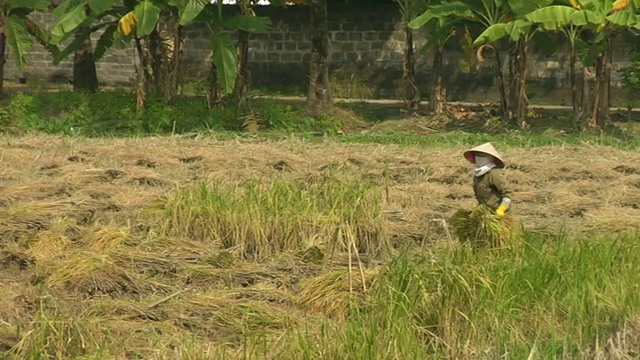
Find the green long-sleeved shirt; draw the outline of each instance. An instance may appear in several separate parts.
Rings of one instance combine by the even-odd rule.
[[[495,211],[499,207],[502,200],[505,196],[511,199],[511,189],[503,169],[498,169],[494,168],[483,175],[478,177],[474,177],[473,189],[478,203],[486,205]]]

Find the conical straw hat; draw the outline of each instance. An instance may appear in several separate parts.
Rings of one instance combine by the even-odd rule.
[[[504,161],[500,155],[496,150],[491,143],[486,143],[468,150],[464,152],[464,156],[467,160],[471,162],[475,162],[474,155],[476,153],[480,153],[484,154],[489,155],[495,158],[496,162],[496,166],[499,168],[504,168]]]

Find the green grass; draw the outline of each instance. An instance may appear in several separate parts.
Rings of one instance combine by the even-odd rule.
[[[92,137],[97,136],[110,136],[155,135],[211,131],[225,131],[240,132],[248,115],[259,121],[263,127],[286,133],[325,130],[334,131],[342,125],[333,119],[312,119],[304,114],[304,106],[300,104],[291,104],[265,99],[252,99],[250,108],[241,111],[231,104],[227,103],[210,110],[207,105],[204,97],[192,96],[183,96],[172,106],[165,106],[159,99],[153,98],[149,99],[146,108],[137,111],[135,107],[135,94],[126,90],[115,90],[91,94],[66,91],[47,93],[16,93],[4,100],[0,112],[0,123],[5,131],[10,128],[23,132],[40,132],[53,134],[79,135]]]
[[[444,249],[428,255],[405,252],[390,263],[368,294],[368,305],[343,323],[325,323],[318,332],[312,334],[296,328],[276,347],[277,359],[289,356],[299,359],[384,359],[473,358],[494,359],[506,356],[513,359],[540,358],[548,359],[609,357],[606,341],[615,341],[618,332],[637,323],[640,315],[640,299],[637,295],[640,284],[640,236],[588,239],[572,241],[560,236],[552,237],[527,234],[527,245],[519,251],[472,252],[467,249]],[[619,339],[617,350],[633,358],[638,357],[638,334],[631,338]]]
[[[134,95],[125,89],[89,94],[66,91],[52,93],[14,94],[3,102],[3,106],[0,110],[0,124],[5,132],[12,133],[39,132],[91,137],[102,136],[139,136],[176,134],[198,132],[224,139],[242,137],[276,139],[291,135],[317,141],[313,134],[322,133],[338,142],[360,143],[396,144],[404,146],[442,146],[469,145],[489,141],[500,142],[503,147],[527,147],[589,144],[610,146],[626,149],[637,149],[640,141],[631,131],[619,129],[603,134],[583,132],[560,131],[565,124],[560,116],[554,123],[553,118],[543,120],[537,129],[526,131],[508,130],[490,131],[480,128],[445,128],[427,135],[398,131],[389,131],[364,134],[355,133],[342,136],[333,136],[343,125],[344,119],[328,117],[313,119],[305,115],[304,104],[270,99],[252,99],[249,110],[241,111],[228,104],[209,110],[203,97],[184,96],[172,107],[165,106],[156,99],[150,99],[147,108],[136,112]],[[337,107],[343,108],[364,122],[394,121],[398,119],[399,110],[395,107],[360,104],[338,104]],[[243,132],[241,127],[248,116],[256,120],[264,127],[256,134]]]

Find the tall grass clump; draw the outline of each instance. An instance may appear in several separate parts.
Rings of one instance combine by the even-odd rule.
[[[109,358],[107,348],[111,346],[111,341],[105,330],[105,320],[97,318],[85,318],[74,313],[68,309],[64,309],[58,304],[53,304],[48,300],[40,298],[38,302],[33,319],[23,325],[18,334],[21,339],[15,346],[5,353],[3,358],[35,360],[40,359],[75,359],[79,358],[92,359],[100,359]]]
[[[224,248],[239,248],[247,258],[265,258],[278,252],[303,250],[311,246],[318,246],[327,251],[339,251],[351,249],[372,254],[379,254],[386,248],[380,206],[380,189],[374,184],[363,179],[349,180],[327,175],[319,181],[297,182],[279,179],[265,185],[255,180],[234,187],[216,183],[206,183],[181,189],[166,197],[161,205],[162,232],[167,235],[217,243]]]
[[[604,358],[637,358],[640,339],[633,330],[638,328],[640,316],[640,299],[638,295],[640,280],[640,236],[613,238],[596,238],[574,241],[561,236],[553,237],[525,234],[523,247],[496,252],[471,250],[467,247],[437,250],[429,254],[403,253],[378,276],[367,293],[365,305],[341,322],[327,322],[316,331],[294,331],[278,346],[274,346],[280,354],[294,354],[296,358],[356,358],[379,359],[402,358],[494,359],[561,358],[583,359]]]
[[[604,343],[640,314],[640,300],[637,295],[640,270],[640,247],[637,236],[632,238],[606,238],[571,241],[562,237],[552,238],[528,234],[522,249],[497,253],[485,252],[475,253],[464,249],[439,255],[436,260],[423,268],[426,289],[439,289],[429,312],[434,315],[434,342],[437,353],[453,357],[492,355],[490,357],[508,356],[512,358],[526,358],[535,352],[536,358],[579,357],[594,349],[599,340]]]
[[[429,354],[426,344],[430,330],[417,320],[424,316],[422,309],[426,308],[425,304],[430,294],[425,291],[424,281],[421,277],[422,260],[412,258],[407,252],[394,260],[375,276],[370,288],[366,292],[364,299],[353,299],[347,318],[342,321],[335,321],[334,317],[314,325],[292,330],[269,347],[268,358],[283,359],[293,358],[298,359],[427,359]]]

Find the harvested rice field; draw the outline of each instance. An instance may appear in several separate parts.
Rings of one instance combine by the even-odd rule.
[[[551,315],[517,315],[516,324],[540,322],[538,331],[514,330],[498,340],[489,338],[478,321],[467,328],[458,316],[462,309],[412,315],[411,324],[418,324],[405,344],[396,333],[370,334],[370,349],[347,347],[351,334],[395,321],[389,309],[389,321],[354,318],[354,314],[377,308],[369,293],[393,295],[388,275],[404,266],[394,257],[407,247],[434,259],[437,252],[457,246],[447,221],[458,209],[474,207],[471,169],[460,153],[467,147],[429,147],[339,143],[326,140],[220,140],[204,137],[171,137],[132,139],[94,139],[42,136],[1,138],[0,165],[0,353],[11,359],[191,359],[252,358],[303,359],[380,358],[407,358],[412,344],[420,344],[411,355],[463,359],[497,358],[511,345],[512,358],[532,354],[554,354],[559,358],[636,358],[640,313],[629,312],[600,339],[586,333],[574,343],[563,343],[540,332],[555,323]],[[563,146],[508,148],[494,143],[508,163],[507,174],[514,190],[512,212],[528,233],[584,238],[635,231],[640,223],[640,153],[601,146]],[[626,290],[624,301],[605,299],[608,309],[623,309],[639,290],[620,283],[610,294]],[[552,331],[559,340],[577,328],[589,328],[593,318],[584,322],[559,325]],[[637,270],[638,263],[619,261],[621,267],[611,268],[612,273]],[[484,282],[478,281],[455,290],[475,295]],[[478,296],[465,298],[470,309],[479,309]],[[432,304],[433,298],[416,294],[417,303]],[[584,313],[605,306],[595,300]],[[440,275],[455,274],[456,269],[442,267]],[[427,279],[414,274],[401,279]]]

